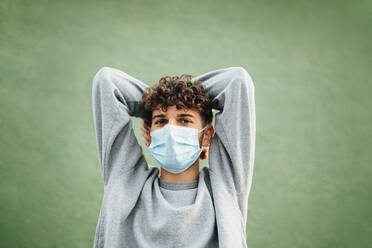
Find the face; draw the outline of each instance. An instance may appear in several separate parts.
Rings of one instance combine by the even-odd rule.
[[[162,111],[161,108],[158,108],[152,112],[152,122],[150,131],[154,131],[163,127],[167,124],[180,126],[194,128],[200,130],[203,128],[202,118],[197,110],[191,109],[181,108],[183,109],[177,109],[175,105],[168,107],[166,112]],[[211,135],[213,136],[213,129],[212,125],[208,125],[210,126],[204,130],[204,136],[202,141],[201,138],[203,136],[203,132],[199,132],[198,137],[199,137],[199,141],[202,146],[209,146]]]

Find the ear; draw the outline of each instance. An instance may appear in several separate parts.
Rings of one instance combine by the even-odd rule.
[[[202,151],[200,157],[201,160],[207,159],[208,157],[209,147],[202,147]]]
[[[202,142],[202,151],[200,157],[201,160],[208,159],[209,147],[211,142],[214,135],[214,129],[211,123],[210,123],[208,127],[203,131],[205,132],[204,134]]]
[[[214,129],[212,125],[213,124],[208,124],[208,126],[204,131],[204,133],[202,143],[202,147],[209,147],[211,142],[214,135]]]

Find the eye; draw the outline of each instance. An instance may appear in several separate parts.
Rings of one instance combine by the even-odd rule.
[[[165,120],[165,119],[161,119],[157,121],[156,120],[155,124],[160,124],[164,122],[161,122]]]
[[[183,123],[191,123],[191,121],[187,119],[181,119],[181,121],[187,121],[185,122]]]

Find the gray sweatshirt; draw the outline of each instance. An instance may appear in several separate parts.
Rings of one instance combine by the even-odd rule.
[[[254,87],[251,77],[243,67],[229,67],[208,72],[193,78],[192,81],[202,81],[211,96],[213,108],[220,111],[215,115],[215,134],[212,139],[209,151],[209,164],[200,170],[198,180],[191,182],[166,182],[159,177],[160,169],[146,162],[142,148],[137,140],[132,127],[131,116],[143,118],[143,111],[140,102],[144,89],[149,86],[119,69],[104,66],[94,75],[92,89],[93,113],[99,159],[103,181],[104,192],[94,239],[94,247],[117,248],[122,247],[161,248],[190,247],[194,248],[211,247],[231,248],[248,247],[246,241],[246,225],[248,206],[248,198],[252,182],[254,163],[256,124],[254,92]]]

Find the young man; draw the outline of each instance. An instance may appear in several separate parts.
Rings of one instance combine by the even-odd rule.
[[[139,80],[115,68],[103,67],[96,74],[93,80],[93,113],[99,157],[104,185],[104,193],[94,240],[94,247],[166,247],[246,247],[246,221],[248,206],[248,198],[252,181],[254,162],[256,123],[254,93],[254,87],[251,77],[242,67],[231,67],[207,72],[192,79],[185,74],[180,77],[163,77],[157,85],[149,87]],[[145,142],[150,152],[161,166],[161,170],[148,164],[132,128],[131,116],[142,118],[141,127]],[[209,152],[209,165],[199,171],[199,158],[206,159]],[[219,111],[215,117],[215,130],[211,124],[211,107]]]
[[[174,182],[184,182],[197,181],[199,176],[199,159],[207,159],[209,148],[214,131],[212,124],[213,115],[212,108],[208,93],[201,83],[192,83],[192,75],[184,74],[180,77],[176,76],[171,77],[167,76],[160,79],[158,84],[151,87],[146,88],[141,101],[141,107],[143,107],[144,119],[141,119],[141,129],[145,143],[149,147],[149,151],[161,166],[161,181]]]

